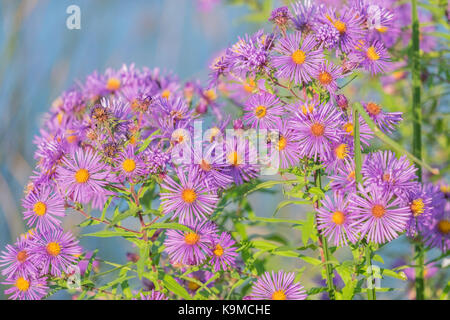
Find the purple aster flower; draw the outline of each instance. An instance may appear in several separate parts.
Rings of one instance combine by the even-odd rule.
[[[307,296],[306,292],[300,283],[294,283],[295,274],[293,272],[289,273],[285,273],[282,269],[278,273],[272,272],[273,273],[266,272],[259,278],[253,286],[251,296],[252,300],[305,300]]]
[[[324,24],[322,25],[318,25],[318,29],[315,32],[316,41],[318,42],[321,47],[328,49],[332,49],[337,46],[338,43],[340,38],[340,34],[339,32],[335,27],[328,24]]]
[[[77,256],[81,254],[82,250],[77,241],[71,233],[65,233],[61,230],[39,234],[37,235],[30,244],[31,259],[35,265],[42,269],[42,274],[46,274],[49,270],[51,275],[61,277],[62,272],[67,272],[69,266],[76,264]]]
[[[201,176],[197,171],[189,171],[187,177],[183,170],[178,167],[175,171],[180,181],[179,183],[169,176],[166,176],[161,186],[161,188],[169,191],[160,193],[160,197],[162,202],[163,211],[165,214],[174,211],[174,215],[172,216],[172,220],[178,217],[181,224],[194,224],[195,220],[205,220],[207,216],[212,214],[216,206],[218,199],[217,195],[213,194],[200,180]]]
[[[60,228],[61,222],[57,217],[65,217],[65,212],[64,201],[59,194],[53,192],[51,188],[45,186],[39,190],[35,190],[29,193],[23,200],[23,206],[26,210],[24,213],[24,218],[28,220],[27,225],[30,227],[35,226],[38,231],[44,232]]]
[[[324,163],[325,170],[327,173],[331,173],[336,172],[337,168],[344,167],[347,162],[353,157],[353,144],[348,143],[345,138],[341,138],[341,140],[332,144],[331,148],[332,152],[325,158],[323,159]]]
[[[171,263],[176,264],[180,263],[184,265],[198,265],[204,262],[212,253],[212,249],[213,240],[217,231],[217,227],[213,222],[206,221],[186,225],[193,231],[185,232],[178,230],[171,229],[166,232],[167,237],[164,243],[166,248],[165,250],[169,255]]]
[[[245,113],[244,114],[243,120],[253,128],[260,128],[264,129],[273,128],[277,120],[283,113],[283,109],[277,96],[269,93],[263,92],[264,93],[254,95],[249,98],[244,109]]]
[[[239,41],[233,45],[230,49],[227,50],[227,58],[230,62],[232,69],[240,75],[245,75],[249,74],[253,76],[257,73],[266,69],[269,59],[269,55],[268,50],[272,45],[273,40],[271,35],[264,34],[263,30],[260,30],[251,36],[246,34],[244,38],[239,37]]]
[[[358,215],[350,211],[348,207],[348,201],[344,198],[342,194],[335,192],[334,194],[333,201],[327,194],[322,202],[323,207],[317,209],[318,214],[317,217],[318,228],[323,235],[333,242],[335,246],[342,246],[347,245],[347,240],[353,243],[357,243],[358,231],[359,233]]]
[[[48,289],[47,284],[46,277],[36,278],[29,276],[19,276],[9,279],[1,283],[12,287],[3,292],[7,295],[12,294],[8,299],[33,300],[39,300],[43,298],[47,293]]]
[[[140,179],[137,178],[144,175],[147,173],[145,169],[145,164],[140,154],[136,154],[134,145],[128,145],[125,150],[120,153],[116,161],[118,174],[118,180],[123,181],[128,180],[133,183]]]
[[[0,266],[3,268],[2,273],[8,279],[13,278],[17,276],[32,276],[37,275],[38,271],[36,267],[33,263],[30,258],[30,251],[29,238],[22,236],[17,239],[17,240],[14,246],[7,244],[5,248],[6,250],[1,252],[0,261]]]
[[[428,193],[424,185],[418,184],[413,190],[409,190],[404,200],[405,204],[410,210],[410,217],[407,226],[407,236],[414,237],[420,233],[428,227],[432,222],[433,209],[432,204],[433,202],[432,195]]]
[[[374,185],[365,188],[360,185],[358,194],[353,194],[349,199],[351,211],[358,215],[361,230],[361,237],[367,236],[367,240],[380,244],[390,241],[398,237],[398,235],[406,230],[406,226],[410,215],[410,211],[408,207],[404,205],[401,199],[397,197],[393,194]]]
[[[286,169],[290,167],[295,166],[298,164],[300,157],[298,150],[301,148],[298,142],[294,137],[294,130],[288,128],[288,123],[285,119],[284,121],[280,122],[278,126],[279,133],[277,139],[275,139],[275,148],[279,154],[281,166],[282,169]]]
[[[322,159],[326,158],[332,152],[331,147],[333,143],[338,142],[341,132],[339,129],[341,125],[340,114],[332,104],[327,103],[321,105],[305,116],[303,113],[297,112],[295,118],[290,121],[290,127],[294,132],[294,137],[299,141],[300,147],[299,152],[301,156],[305,156],[316,159],[319,157]]]
[[[364,146],[368,147],[373,136],[373,134],[370,128],[363,118],[359,114],[359,125],[360,133],[361,149],[362,151]],[[341,128],[344,132],[344,136],[346,140],[348,145],[353,145],[354,141],[354,131],[353,114],[352,110],[348,116],[349,117],[344,117],[344,122]]]
[[[310,0],[302,0],[296,2],[292,4],[292,9],[294,13],[292,20],[296,29],[303,32],[307,33],[313,29],[317,15],[318,15],[322,6],[316,4]]]
[[[287,6],[283,6],[275,9],[271,12],[271,14],[268,20],[276,24],[280,29],[285,30],[289,22],[292,17]]]
[[[209,281],[214,275],[212,272],[204,270],[199,270],[191,273],[186,277],[188,278],[181,279],[177,279],[178,282],[186,287],[188,291],[191,295],[195,295],[196,291],[205,283]],[[214,281],[210,281],[206,287],[210,288],[214,285]],[[193,280],[188,280],[189,278]],[[184,272],[184,269],[181,270]]]
[[[221,189],[225,189],[234,181],[230,174],[229,166],[221,160],[223,159],[223,155],[222,144],[215,143],[213,142],[207,146],[205,150],[201,150],[203,155],[198,154],[195,149],[193,150],[194,162],[189,167],[189,171],[196,171],[200,175],[199,179],[204,184],[206,188],[215,191]]]
[[[220,270],[226,271],[229,268],[235,268],[236,264],[235,260],[238,255],[236,251],[235,242],[230,235],[226,232],[222,232],[222,234],[213,238],[212,248],[213,248],[212,252],[211,263],[216,273]]]
[[[447,252],[450,248],[450,209],[448,205],[445,210],[435,211],[432,223],[423,233],[424,241],[427,246],[432,247],[436,247],[442,250],[442,252]]]
[[[356,191],[355,176],[355,167],[354,160],[352,159],[349,161],[344,162],[342,166],[337,167],[334,175],[330,176],[331,183],[330,184],[331,188],[335,191],[345,193],[350,193]]]
[[[432,278],[435,274],[439,272],[440,268],[435,264],[437,263],[430,263],[426,265],[424,265],[424,270],[423,275],[424,273],[424,279],[428,279]],[[415,274],[416,268],[412,267],[410,267],[402,270],[405,274],[410,282],[415,282]]]
[[[245,140],[240,137],[227,137],[225,145],[224,161],[228,166],[230,170],[230,173],[236,185],[240,185],[247,181],[257,177],[259,174],[259,167],[257,164],[257,151],[254,146],[251,145],[248,140]]]
[[[334,64],[330,62],[322,62],[319,66],[314,77],[322,87],[329,91],[330,94],[334,94],[338,89],[336,80],[343,77],[343,71],[341,67]]]
[[[362,26],[362,21],[363,17],[359,16],[356,12],[351,9],[344,10],[343,14],[339,17],[337,16],[336,11],[332,9],[324,10],[323,15],[320,19],[321,23],[328,24],[334,27],[339,33],[339,46],[342,51],[346,53],[354,50],[359,40],[361,40],[365,37],[365,33]]]
[[[39,142],[37,144],[37,149],[35,153],[34,158],[38,161],[37,166],[50,177],[53,177],[56,167],[60,162],[68,148],[66,140],[55,138],[49,140],[43,139],[39,139]]]
[[[380,129],[387,133],[394,131],[394,126],[398,124],[402,119],[402,112],[388,112],[384,111],[380,105],[373,102],[366,103],[362,103],[365,109],[371,118],[377,125]]]
[[[405,156],[401,156],[398,160],[392,151],[379,151],[369,155],[362,167],[362,173],[365,179],[365,186],[369,186],[372,185],[380,187],[389,192],[393,192],[399,196],[403,196],[415,188],[417,184],[416,180],[417,178],[416,174],[417,168],[410,163]]]
[[[300,84],[303,82],[309,82],[317,71],[319,65],[323,60],[323,51],[314,49],[316,42],[314,36],[308,34],[303,40],[301,31],[294,34],[290,34],[286,37],[279,40],[274,49],[274,50],[281,55],[271,57],[273,65],[277,70],[277,75],[283,78],[286,78],[292,81],[296,84]]]
[[[103,188],[113,180],[109,166],[102,162],[100,157],[90,150],[85,150],[79,149],[69,157],[64,158],[62,162],[62,166],[58,167],[57,172],[57,178],[59,185],[65,193],[68,196],[76,202],[87,203],[91,200],[93,194],[104,194],[107,190]]]
[[[150,174],[155,174],[164,172],[166,169],[166,165],[170,160],[171,157],[170,154],[165,152],[159,148],[155,147],[148,147],[144,152],[144,159],[146,168]]]
[[[378,41],[374,41],[373,43],[364,42],[364,45],[360,46],[350,54],[349,59],[356,62],[357,62],[366,70],[370,72],[372,76],[373,75],[384,73],[387,68],[389,67],[390,59],[389,55],[385,47],[382,43]]]
[[[150,294],[146,294],[140,293],[140,299],[138,300],[168,300],[168,299],[164,294],[160,292],[155,290],[151,290]],[[139,299],[135,299],[133,300],[137,300]]]

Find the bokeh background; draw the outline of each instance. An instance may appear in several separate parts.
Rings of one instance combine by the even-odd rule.
[[[163,71],[173,71],[183,81],[198,79],[206,83],[208,74],[208,65],[216,54],[236,41],[238,36],[256,31],[261,25],[247,20],[250,8],[245,5],[229,5],[217,3],[210,7],[206,3],[221,1],[171,0],[69,0],[28,0],[18,1],[0,0],[0,251],[8,243],[14,242],[17,236],[26,230],[22,217],[21,198],[26,184],[34,166],[34,152],[33,137],[38,133],[42,118],[54,99],[78,80],[83,81],[87,75],[95,70],[102,72],[108,67],[119,68],[124,64],[135,63],[137,67],[158,67]],[[81,244],[88,249],[100,248],[102,257],[120,263],[126,262],[126,253],[133,249],[124,246],[120,239],[104,241],[95,238],[83,238]],[[258,216],[271,216],[282,197],[280,193],[273,195],[251,195],[250,200]],[[411,248],[404,238],[384,247],[381,254],[387,267],[403,256],[411,255]],[[67,7],[74,4],[81,8],[81,30],[70,30],[66,28]],[[302,262],[289,258],[276,257],[268,263],[274,269],[294,270],[303,266]],[[278,215],[288,218],[301,218],[308,209],[294,207],[283,208]],[[306,287],[318,286],[317,275],[307,271],[301,279]],[[81,217],[70,215],[65,218],[64,228],[75,231],[74,226],[81,221]],[[301,238],[297,231],[281,227],[276,231],[292,235],[292,242],[299,242]],[[382,298],[407,298],[404,290],[379,295]],[[407,284],[401,281],[388,279],[383,285],[403,289]],[[275,230],[254,229],[255,233],[266,234]],[[67,293],[61,292],[53,298],[68,298]],[[3,294],[4,286],[0,285],[0,298],[6,298]],[[338,256],[348,256],[351,252],[338,252]]]

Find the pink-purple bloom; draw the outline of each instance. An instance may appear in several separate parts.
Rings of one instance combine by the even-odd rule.
[[[292,81],[296,84],[300,84],[308,82],[313,78],[316,73],[320,64],[323,60],[323,54],[321,49],[315,49],[316,42],[315,37],[311,35],[306,35],[303,39],[301,31],[296,33],[287,35],[286,37],[279,40],[274,49],[279,55],[273,56],[272,61],[273,65],[277,70],[276,72],[279,77],[288,79]]]
[[[266,272],[261,276],[257,280],[253,285],[250,296],[252,300],[305,300],[307,296],[306,292],[301,284],[297,282],[294,282],[295,276],[294,272],[286,273],[282,270],[281,270],[276,273],[274,271],[270,272]]]
[[[205,220],[208,216],[212,214],[218,201],[218,196],[210,191],[200,179],[201,177],[198,173],[198,171],[190,171],[186,174],[181,168],[175,169],[179,182],[177,182],[167,174],[161,187],[168,192],[161,192],[160,197],[162,202],[163,212],[167,214],[173,211],[174,213],[171,219],[179,218],[180,223],[185,224],[194,224],[195,221],[201,220]]]
[[[51,230],[59,229],[62,221],[58,218],[65,216],[65,212],[64,201],[59,194],[54,192],[49,186],[43,186],[42,188],[31,191],[23,200],[23,206],[26,210],[24,213],[24,217],[28,222],[28,226],[31,227],[35,226],[37,230],[43,232]]]
[[[321,201],[322,207],[317,209],[318,214],[317,217],[318,228],[323,235],[336,246],[342,246],[346,245],[348,241],[355,243],[357,242],[359,229],[358,214],[349,210],[349,206],[348,202],[341,193],[334,193],[333,199],[326,195],[324,200]]]

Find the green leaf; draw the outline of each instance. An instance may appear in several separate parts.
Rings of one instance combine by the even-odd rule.
[[[118,237],[139,237],[142,235],[140,234],[131,232],[123,230],[102,230],[100,231],[92,233],[84,234],[80,236],[87,237],[97,237],[101,238]]]
[[[303,225],[297,228],[301,230],[302,241],[304,246],[308,245],[308,241],[310,238],[314,241],[318,240],[317,239],[316,228],[315,229],[314,223],[315,213],[311,212],[307,212],[307,218]]]
[[[273,216],[275,216],[278,211],[282,208],[288,205],[293,204],[311,204],[311,201],[305,200],[287,200],[280,202],[276,208],[275,212],[274,212]]]
[[[147,229],[173,229],[188,232],[193,232],[193,230],[186,226],[178,223],[167,223],[164,222],[160,223],[154,223],[144,228]]]
[[[171,276],[167,274],[165,274],[162,280],[163,283],[166,288],[170,291],[183,298],[187,300],[192,300],[192,298],[184,287],[183,287]]]
[[[149,255],[151,244],[152,243],[147,243],[141,247],[140,250],[140,256],[138,261],[137,262],[137,271],[139,279],[141,280],[144,272],[145,270],[146,263],[148,262]]]
[[[295,183],[299,181],[295,179],[291,180],[276,180],[266,181],[259,184],[254,187],[244,194],[244,197],[248,196],[249,194],[261,189],[271,188],[273,186],[281,184],[286,184]]]
[[[159,133],[160,130],[158,129],[156,130],[146,138],[139,149],[139,153],[143,152],[146,149],[153,139],[152,138],[155,134]]]

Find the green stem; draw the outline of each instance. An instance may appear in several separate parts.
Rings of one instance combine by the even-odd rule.
[[[406,150],[399,144],[382,132],[376,125],[364,109],[360,103],[354,103],[354,109],[360,114],[371,130],[378,138],[396,152],[400,154],[404,154],[411,160],[417,164],[422,166],[435,175],[439,174],[439,169],[433,168],[421,159],[412,154]]]
[[[422,143],[421,130],[422,120],[421,97],[420,59],[419,46],[420,45],[419,38],[419,22],[417,10],[417,0],[412,0],[412,47],[411,62],[412,76],[412,103],[413,125],[413,138],[412,151],[415,157],[422,160]],[[425,256],[424,247],[422,243],[415,244],[416,258],[415,278],[416,296],[417,300],[424,300],[424,260]],[[420,183],[422,179],[422,168],[420,164],[416,164],[417,168],[417,173]]]
[[[335,289],[333,281],[333,267],[330,262],[331,255],[329,250],[327,241],[326,237],[322,235],[319,230],[319,244],[322,250],[322,258],[325,265],[326,275],[326,279],[328,290],[330,300],[335,300]],[[315,173],[315,186],[321,189],[321,175],[319,169]],[[316,210],[320,205],[320,201],[316,201],[315,205]]]
[[[362,158],[360,140],[360,130],[359,115],[358,110],[354,107],[353,114],[354,136],[354,147],[355,153],[354,157],[355,161],[355,178],[356,190],[358,190],[358,185],[362,183],[362,176],[361,172],[362,166]],[[372,257],[372,253],[371,248],[368,242],[365,247],[366,262],[367,270],[372,270],[372,263],[371,259]],[[369,300],[376,300],[376,292],[373,286],[367,289],[368,297]],[[370,275],[372,279],[374,275]]]

